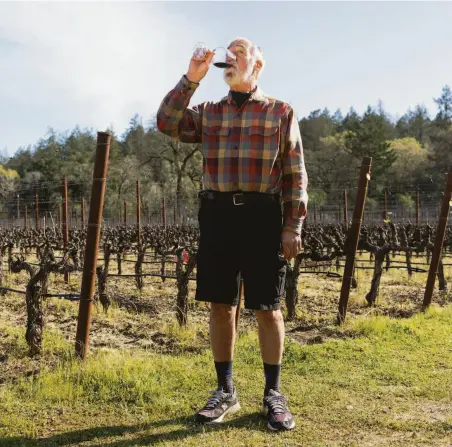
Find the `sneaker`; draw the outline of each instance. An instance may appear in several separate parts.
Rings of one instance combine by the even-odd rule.
[[[237,393],[235,388],[233,393],[226,393],[220,388],[213,392],[206,405],[195,414],[195,421],[205,424],[210,424],[221,423],[226,415],[235,413],[241,408],[237,398]]]
[[[287,399],[283,395],[278,392],[273,390],[269,390],[269,394],[263,398],[264,413],[267,415],[268,424],[268,428],[273,431],[284,430],[291,430],[296,426],[292,415],[287,406]]]

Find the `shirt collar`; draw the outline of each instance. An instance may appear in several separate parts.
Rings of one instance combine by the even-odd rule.
[[[251,93],[250,100],[267,103],[268,102],[268,98],[262,90],[261,90],[257,85]],[[231,104],[233,100],[231,91],[229,91],[228,95],[222,98],[221,102],[225,101],[229,104]]]

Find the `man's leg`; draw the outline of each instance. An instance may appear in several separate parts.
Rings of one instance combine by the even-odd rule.
[[[240,405],[238,400],[236,391],[233,385],[232,376],[232,367],[235,339],[235,314],[236,306],[218,303],[211,303],[210,322],[210,331],[211,347],[213,354],[218,383],[218,388],[209,399],[206,405],[198,411],[195,417],[196,421],[206,424],[221,423],[226,415],[234,413],[240,409]]]
[[[256,311],[256,315],[258,323],[260,346],[262,358],[264,364],[265,382],[265,386],[263,403],[268,422],[268,428],[274,431],[283,430],[290,430],[296,426],[291,413],[287,406],[287,400],[279,391],[279,384],[285,333],[283,317],[280,309],[276,310]]]
[[[218,387],[223,389],[226,393],[233,393],[232,368],[235,340],[235,312],[237,307],[225,304],[217,303],[211,303],[210,322],[210,333],[211,347],[214,359],[217,375],[218,383]]]
[[[258,330],[261,354],[264,366],[266,381],[264,395],[267,396],[270,389],[275,391],[279,391],[279,382],[282,358],[284,346],[284,341],[285,333],[284,322],[281,310],[260,311],[256,311],[256,316],[258,324]]]

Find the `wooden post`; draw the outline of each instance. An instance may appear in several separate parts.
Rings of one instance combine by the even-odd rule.
[[[388,214],[387,199],[388,189],[389,188],[385,187],[384,192],[384,204],[383,215],[383,219],[386,220],[388,219]]]
[[[141,206],[140,187],[140,183],[138,179],[136,182],[136,187],[137,207],[136,211],[137,219],[137,238],[138,246],[141,246]]]
[[[98,132],[96,154],[93,175],[86,244],[83,267],[83,272],[80,297],[75,349],[76,354],[79,358],[86,359],[88,351],[89,341],[89,334],[91,322],[93,295],[94,297],[98,251],[101,229],[107,173],[108,169],[108,161],[110,148],[111,134],[104,132]]]
[[[35,196],[35,228],[38,232],[39,230],[39,211],[38,198],[38,194],[36,191]]]
[[[343,194],[344,212],[344,223],[346,228],[348,228],[348,217],[347,200],[347,190],[344,190]]]
[[[82,231],[85,227],[85,200],[83,197],[81,200],[81,215]]]
[[[17,196],[17,226],[20,226],[20,210],[19,197],[20,197],[18,193]]]
[[[423,310],[427,309],[430,304],[431,304],[435,281],[438,272],[438,268],[441,257],[441,253],[450,210],[450,204],[452,193],[452,169],[449,169],[446,181],[442,200],[440,216],[439,216],[433,251],[431,259],[427,281],[424,295],[423,306]]]
[[[364,157],[361,165],[358,189],[356,197],[352,223],[349,229],[346,244],[347,249],[345,266],[341,290],[337,322],[340,324],[345,321],[351,284],[353,278],[353,274],[356,254],[365,205],[371,169],[372,157]]]
[[[69,226],[76,226],[77,224],[77,213],[73,202],[71,205],[71,209],[70,218],[68,222]]]
[[[166,227],[166,201],[164,196],[162,199],[162,223],[164,227],[165,229]]]
[[[68,199],[67,180],[66,176],[63,181],[62,190],[62,195],[63,203],[62,207],[63,213],[62,225],[63,241],[63,246],[65,250],[67,250],[68,244],[69,233],[68,232]],[[67,285],[69,281],[69,273],[65,271],[64,274],[64,281]]]
[[[25,205],[24,218],[24,228],[27,229],[28,223],[28,214],[27,205]]]
[[[419,187],[416,192],[416,225],[419,226],[420,222],[420,196]]]

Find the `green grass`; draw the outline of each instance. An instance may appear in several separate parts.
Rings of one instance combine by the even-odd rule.
[[[68,342],[57,332],[45,330],[45,351],[39,363],[40,373],[26,377],[22,373],[16,380],[0,385],[0,446],[96,446],[125,447],[154,445],[167,446],[432,446],[451,446],[452,431],[452,305],[442,307],[434,306],[427,312],[404,319],[394,319],[382,316],[361,316],[350,318],[342,328],[329,328],[341,338],[331,338],[320,344],[302,345],[287,340],[284,357],[281,383],[297,422],[297,428],[291,433],[269,433],[260,410],[264,380],[257,336],[253,330],[239,335],[234,365],[234,373],[242,410],[217,427],[209,428],[197,426],[192,421],[193,413],[204,403],[215,384],[213,361],[209,351],[171,355],[141,350],[93,350],[85,364],[73,358],[73,344]],[[8,340],[8,364],[27,362],[23,331],[0,320],[0,339]],[[186,343],[191,343],[199,335],[196,326],[183,330],[166,325],[166,332]]]

